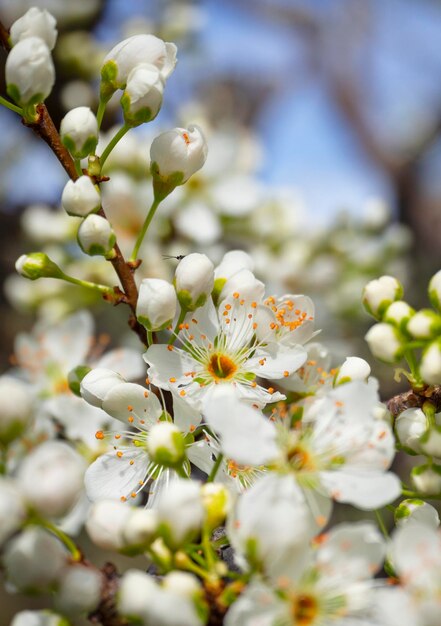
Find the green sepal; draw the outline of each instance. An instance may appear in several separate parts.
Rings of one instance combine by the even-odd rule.
[[[67,380],[70,390],[77,396],[81,397],[80,388],[81,382],[86,375],[93,369],[86,365],[79,365],[73,369],[68,373]]]

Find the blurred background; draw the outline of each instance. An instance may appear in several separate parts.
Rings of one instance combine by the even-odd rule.
[[[99,70],[103,56],[116,42],[138,32],[151,32],[178,45],[180,62],[167,84],[163,108],[155,121],[128,133],[105,165],[110,180],[103,188],[104,207],[118,234],[123,249],[129,249],[150,203],[151,187],[147,172],[150,140],[164,129],[196,121],[207,135],[210,155],[205,168],[165,202],[144,249],[147,257],[138,275],[171,276],[175,263],[163,260],[163,255],[205,251],[217,262],[228,248],[242,247],[255,257],[257,274],[268,284],[268,291],[306,293],[314,299],[323,340],[338,357],[365,353],[363,336],[370,323],[360,305],[360,291],[369,278],[388,273],[398,276],[406,285],[406,297],[415,305],[424,303],[427,280],[440,263],[441,205],[441,2],[437,0],[199,0],[36,0],[0,0],[0,17],[7,27],[33,5],[49,9],[58,19],[59,37],[54,53],[58,81],[47,105],[57,125],[68,109],[84,104],[96,110]],[[67,177],[48,149],[7,109],[0,110],[0,177],[2,358],[6,368],[16,330],[27,328],[37,318],[56,320],[85,305],[94,307],[100,328],[114,335],[125,331],[125,317],[74,287],[44,280],[31,283],[14,275],[13,263],[20,253],[44,249],[72,275],[112,284],[114,277],[100,257],[86,257],[75,244],[76,221],[59,210],[60,194]],[[104,124],[103,146],[122,118],[117,97],[108,106]]]

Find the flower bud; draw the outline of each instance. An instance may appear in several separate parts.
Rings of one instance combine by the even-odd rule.
[[[441,326],[441,317],[430,309],[423,309],[415,313],[407,325],[407,331],[416,339],[428,339],[436,336],[440,334]]]
[[[360,380],[365,381],[369,376],[371,372],[370,365],[364,359],[357,357],[347,357],[341,366],[336,376],[335,383],[337,385],[356,380]]]
[[[147,450],[152,460],[156,463],[160,465],[172,467],[181,464],[186,459],[185,450],[185,443],[184,438],[178,427],[174,423],[162,421],[156,424],[151,428],[147,442]]]
[[[215,302],[218,298],[226,281],[234,274],[242,269],[246,269],[252,272],[254,269],[254,261],[247,253],[241,250],[233,250],[228,252],[224,255],[220,264],[215,269],[214,273],[215,281],[213,295]]]
[[[387,363],[394,363],[400,360],[403,348],[401,341],[401,337],[397,329],[390,325],[385,323],[378,323],[371,327],[371,328],[365,336],[365,338],[374,357]]]
[[[19,529],[26,518],[26,507],[20,491],[17,486],[16,482],[11,479],[0,477],[0,547],[14,533]]]
[[[63,191],[61,201],[63,207],[69,215],[84,217],[91,213],[99,210],[101,203],[101,197],[99,192],[89,177],[84,175],[80,177],[75,181],[69,180],[66,184]]]
[[[241,269],[230,277],[225,283],[219,297],[219,302],[222,302],[226,298],[234,296],[237,293],[240,299],[248,303],[255,301],[256,302],[260,302],[264,294],[265,286],[261,281],[257,279],[251,271],[247,269]]]
[[[153,65],[143,63],[137,66],[130,72],[125,90],[121,99],[121,104],[123,111],[124,119],[126,124],[134,127],[152,120],[156,117],[161,107],[163,98],[164,82],[160,71]]]
[[[435,529],[439,526],[440,522],[438,513],[435,508],[423,500],[415,499],[406,499],[401,502],[395,510],[394,514],[395,524],[399,527],[409,523],[422,523]]]
[[[158,69],[163,80],[167,79],[172,72],[176,64],[176,46],[172,43],[165,42],[150,34],[139,34],[119,42],[105,57],[101,71],[101,99],[107,101],[116,89],[125,89],[130,73],[138,66],[142,64],[153,65]]]
[[[0,445],[7,445],[21,435],[31,419],[33,406],[33,396],[27,384],[11,376],[4,375],[0,377]]]
[[[154,331],[158,331],[170,325],[175,315],[177,306],[177,298],[175,290],[173,286],[165,280],[152,278],[143,279],[140,285],[138,299],[136,309],[137,320],[149,330]]]
[[[179,263],[176,269],[174,282],[178,299],[182,308],[188,311],[193,311],[199,307],[203,306],[211,293],[214,283],[214,268],[212,263],[207,256],[197,253],[191,253],[183,258]]]
[[[103,401],[107,393],[117,385],[125,382],[124,378],[112,370],[104,368],[95,368],[88,373],[82,380],[80,386],[81,395],[86,402],[96,407],[102,408]]]
[[[50,590],[58,581],[61,573],[68,561],[68,554],[65,548],[58,539],[44,530],[37,527],[29,527],[8,543],[4,551],[3,562],[9,583],[19,590],[29,592],[40,592]]]
[[[204,518],[204,510],[201,497],[200,488],[200,483],[193,480],[187,480],[179,479],[172,482],[167,490],[162,492],[158,503],[157,510],[159,522],[159,531],[167,545],[173,549],[180,547],[184,543],[193,539],[198,535]],[[179,515],[175,514],[179,510]]]
[[[46,44],[49,50],[53,50],[57,38],[56,19],[46,10],[42,10],[36,7],[32,7],[21,17],[14,22],[10,28],[10,41],[14,47],[21,40],[31,37],[37,37],[43,40]]]
[[[441,493],[441,466],[434,464],[414,467],[411,472],[411,479],[416,489],[421,493],[431,495],[435,495]]]
[[[62,278],[63,274],[60,268],[44,253],[39,252],[38,252],[20,256],[15,265],[16,271],[22,276],[31,280],[35,280],[43,277]]]
[[[85,525],[86,530],[91,540],[100,548],[114,550],[120,550],[126,546],[124,539],[123,533],[132,511],[128,505],[118,501],[110,500],[101,500],[92,505],[87,519]]]
[[[420,373],[424,382],[430,385],[437,385],[441,384],[441,341],[432,342],[423,353],[420,366]]]
[[[55,599],[55,607],[61,612],[70,616],[75,616],[84,614],[92,611],[97,608],[101,598],[101,589],[103,582],[102,576],[100,572],[80,564],[74,564],[63,571]]]
[[[441,312],[441,270],[439,270],[431,279],[429,283],[428,291],[429,293],[429,297],[434,307]]]
[[[84,460],[75,450],[65,443],[60,441],[48,441],[35,448],[24,460],[18,469],[17,480],[24,497],[35,510],[43,515],[51,517],[60,517],[66,514],[78,500],[83,488],[83,483],[86,464]]]
[[[158,593],[158,587],[153,578],[140,570],[135,569],[126,571],[121,578],[117,596],[117,607],[120,614],[138,621],[146,612],[149,606],[154,600]]]
[[[41,38],[33,36],[21,40],[13,47],[8,55],[5,68],[7,88],[7,92],[12,99],[25,109],[44,101],[51,92],[55,79],[55,71],[49,48]]]
[[[67,377],[67,381],[70,389],[75,395],[81,397],[81,382],[86,375],[91,371],[90,367],[86,365],[81,365],[76,367],[70,371]]]
[[[143,552],[156,538],[156,533],[158,525],[158,521],[156,513],[150,509],[146,509],[132,508],[123,530],[123,539],[125,547],[138,548]]]
[[[205,511],[207,525],[210,529],[214,529],[222,524],[225,520],[230,510],[232,502],[230,493],[226,487],[219,483],[207,483],[202,486],[201,490],[202,500]]]
[[[396,278],[389,276],[383,276],[378,279],[372,280],[364,287],[363,291],[362,300],[367,312],[377,319],[381,319],[386,309],[392,302],[401,298],[403,294],[403,290],[402,286]]]
[[[155,194],[162,198],[169,194],[175,187],[184,183],[204,165],[207,155],[207,144],[201,130],[196,126],[189,126],[188,130],[183,128],[178,128],[162,133],[153,140],[150,150],[151,165],[150,167],[154,182],[153,182]]]
[[[420,447],[423,454],[437,458],[441,458],[441,425],[435,424],[426,431],[422,437],[420,441]]]
[[[80,159],[94,153],[98,139],[98,125],[96,117],[89,107],[81,106],[73,109],[68,112],[61,121],[60,130],[60,134],[62,142],[66,147],[74,158]]]
[[[10,626],[70,626],[66,618],[52,612],[46,610],[38,611],[25,610],[15,614]]]
[[[412,454],[421,454],[420,440],[422,436],[426,431],[428,426],[427,419],[423,411],[418,408],[411,408],[403,411],[395,420],[395,431],[400,443],[406,451]]]
[[[387,322],[396,325],[400,330],[405,330],[410,319],[416,311],[405,302],[401,300],[398,300],[394,302],[387,308],[383,318],[384,322]]]
[[[105,256],[106,258],[110,258],[116,242],[116,237],[111,225],[105,217],[93,214],[86,217],[79,227],[77,236],[78,242],[82,250],[87,254],[92,256],[97,255]]]

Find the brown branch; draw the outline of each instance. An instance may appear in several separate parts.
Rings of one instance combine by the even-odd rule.
[[[388,409],[394,418],[401,414],[405,410],[411,408],[421,408],[425,402],[431,402],[435,407],[436,412],[441,411],[441,386],[435,386],[433,387],[427,387],[426,389],[419,392],[412,390],[396,395],[387,402]]]
[[[87,617],[92,624],[100,624],[104,626],[127,626],[128,622],[117,613],[115,602],[115,598],[119,584],[119,576],[115,566],[111,563],[106,563],[101,570],[104,580],[101,593],[101,600],[96,610]]]
[[[9,32],[0,20],[0,41],[3,48],[7,51],[9,51],[11,47],[9,41]]]

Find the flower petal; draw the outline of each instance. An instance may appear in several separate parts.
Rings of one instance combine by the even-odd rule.
[[[345,503],[349,503],[363,510],[373,510],[384,506],[389,503],[393,502],[401,493],[401,484],[397,476],[391,472],[381,473],[377,471],[352,471],[349,467],[348,470],[330,471],[321,472],[320,476],[322,484],[336,501]]]
[[[118,457],[115,451],[110,452],[98,457],[95,462],[90,465],[85,474],[85,485],[88,498],[93,501],[104,499],[118,499],[129,497],[131,493],[138,490],[141,482],[145,479],[150,460],[145,450],[139,449],[133,450],[124,450],[122,456]],[[129,463],[133,461],[132,465]]]
[[[121,383],[109,391],[104,398],[103,405],[103,410],[113,417],[122,421],[133,425],[143,430],[147,429],[157,422],[163,411],[162,407],[158,399],[154,393],[135,383]]]

